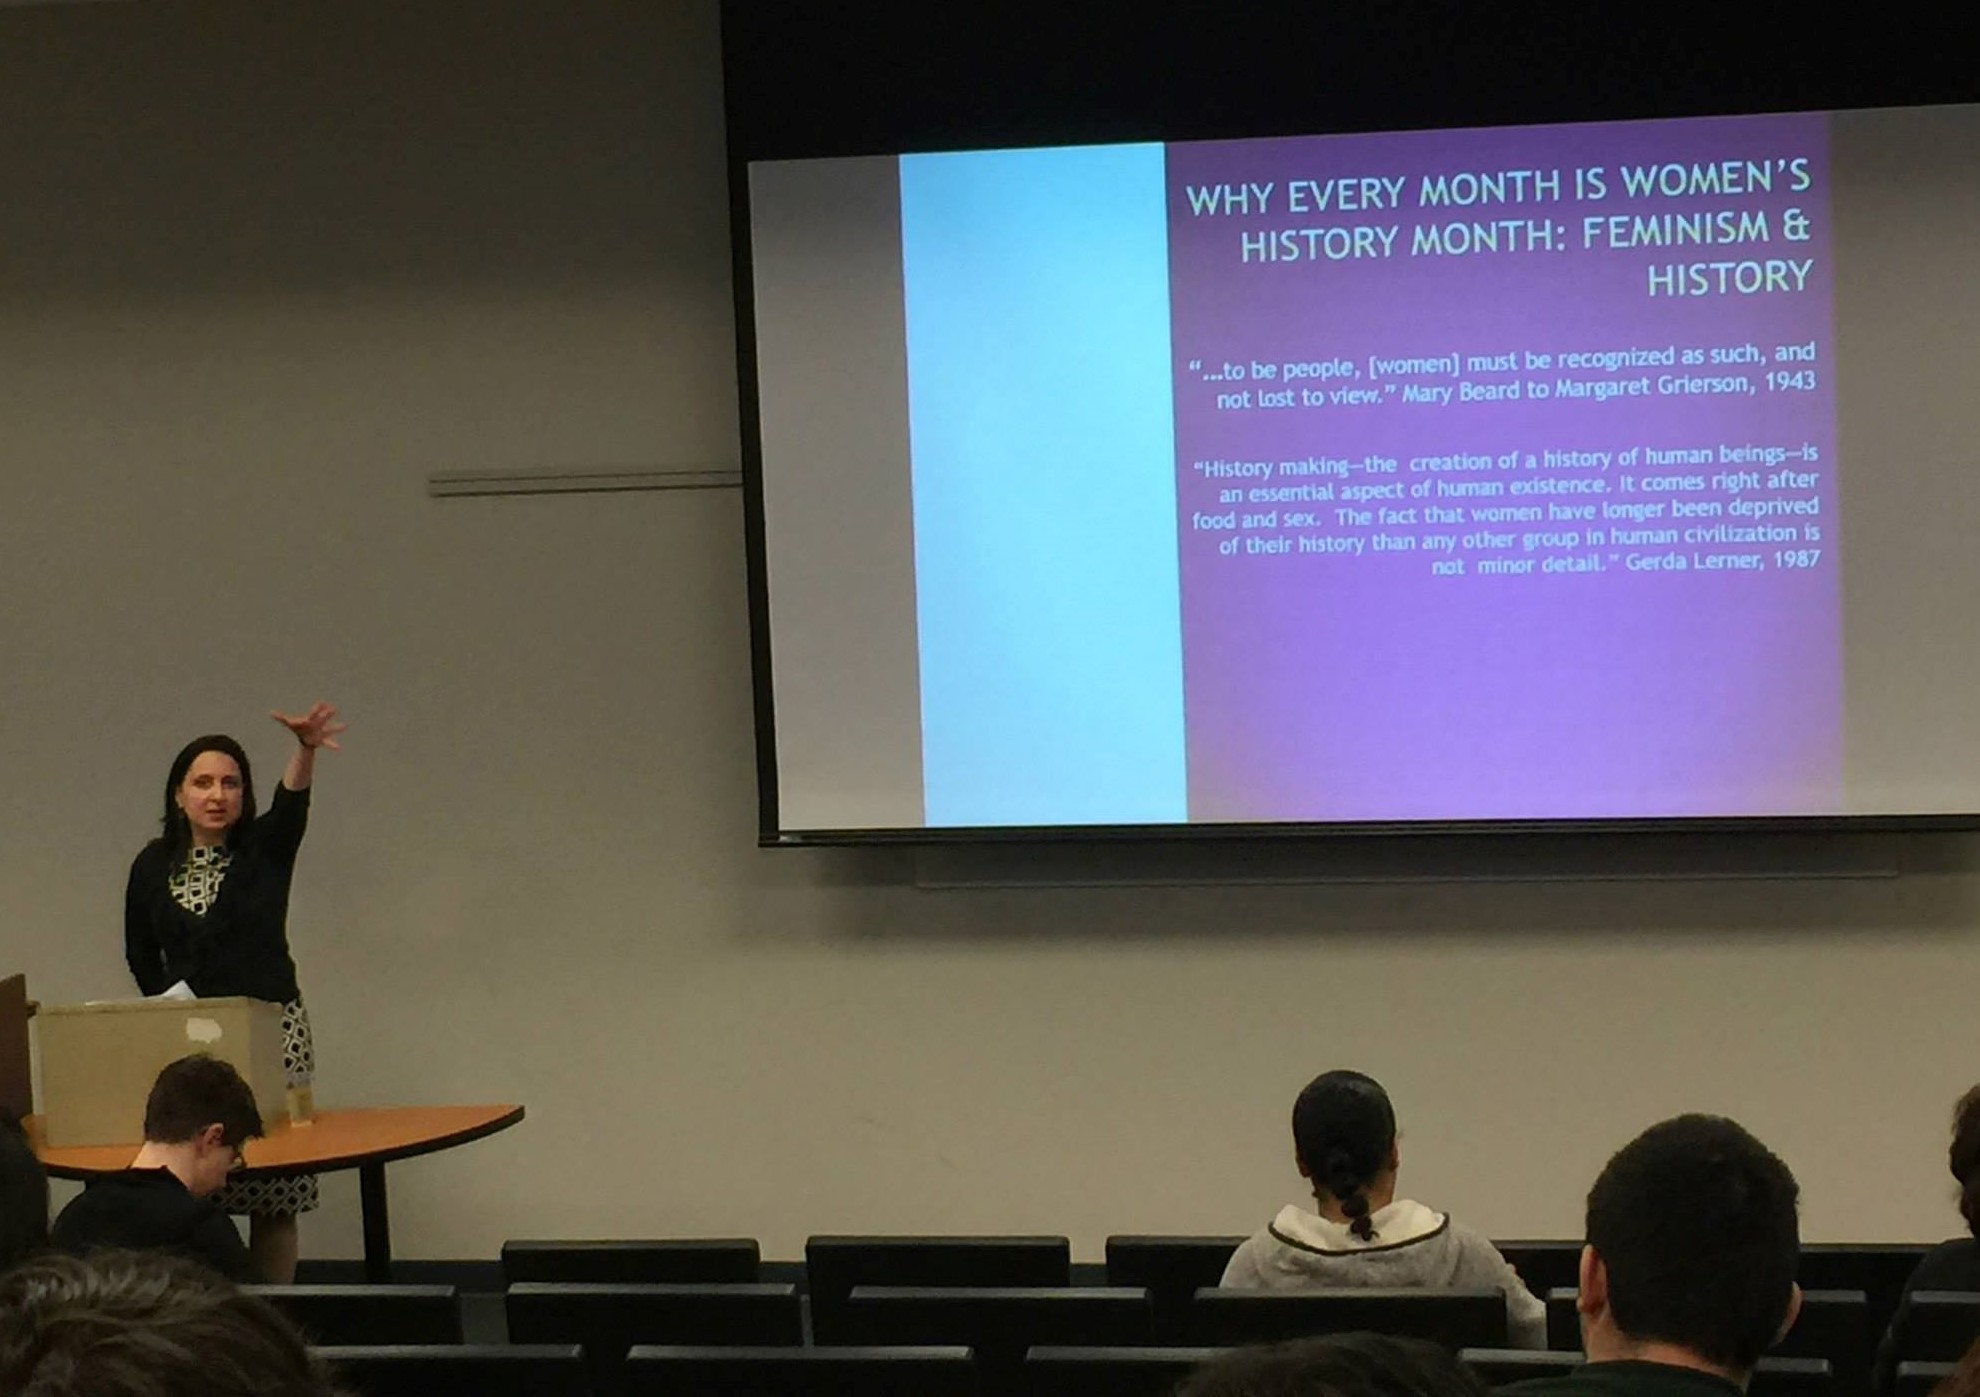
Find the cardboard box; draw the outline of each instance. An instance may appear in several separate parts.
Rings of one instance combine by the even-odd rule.
[[[213,999],[136,1001],[41,1007],[33,1020],[39,1050],[41,1089],[39,1101],[45,1143],[52,1147],[141,1144],[144,1104],[159,1072],[172,1061],[200,1051],[231,1063],[248,1083],[267,1127],[288,1118],[282,1048],[281,1005],[243,997]]]

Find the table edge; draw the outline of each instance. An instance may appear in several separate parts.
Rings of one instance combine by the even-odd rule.
[[[526,1107],[516,1103],[489,1120],[459,1130],[396,1146],[354,1153],[329,1159],[291,1165],[252,1167],[239,1171],[235,1178],[276,1178],[360,1169],[442,1151],[499,1133],[524,1119]],[[120,1171],[50,1162],[44,1158],[41,1162],[49,1178],[84,1182]]]

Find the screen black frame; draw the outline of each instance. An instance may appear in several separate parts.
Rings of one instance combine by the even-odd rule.
[[[747,169],[752,161],[975,149],[1540,124],[1980,102],[1980,71],[1955,10],[1903,3],[1853,15],[1848,33],[1812,24],[1805,5],[1769,2],[1565,6],[1554,0],[1375,0],[1357,7],[1265,0],[1233,10],[1162,6],[1145,15],[1073,0],[933,5],[893,0],[831,6],[818,0],[722,0],[721,11],[760,846],[1288,839],[1459,835],[1925,833],[1980,830],[1980,813],[1371,822],[783,829],[779,805]]]

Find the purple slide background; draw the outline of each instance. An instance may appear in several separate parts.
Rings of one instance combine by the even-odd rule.
[[[1779,814],[1840,809],[1843,757],[1827,151],[1824,117],[1789,116],[1173,145],[1168,160],[1190,818],[1197,820],[1389,820]],[[1402,481],[1497,479],[1494,475],[1410,475],[1408,457],[1434,454],[1806,443],[1820,448],[1820,518],[1823,536],[1820,566],[1801,571],[1434,577],[1424,555],[1219,557],[1220,534],[1192,529],[1191,512],[1215,506],[1217,488],[1191,468],[1198,459],[1396,456]],[[1368,357],[1756,344],[1764,348],[1816,340],[1820,393],[1767,393],[1764,364],[1688,371],[1753,376],[1761,394],[1502,403],[1226,411],[1191,364],[1349,358],[1366,369]],[[1579,246],[1582,214],[1766,209],[1774,232],[1768,243],[1613,250]],[[1763,195],[1626,198],[1618,165],[1807,156],[1814,188]],[[1806,291],[1650,299],[1645,289],[1648,264],[1814,257]],[[1340,223],[1402,225],[1393,259],[1243,264],[1241,232]],[[1567,251],[1409,257],[1415,223],[1532,216],[1565,226]],[[1521,168],[1560,169],[1563,197],[1553,202],[1422,210],[1414,199],[1422,175]],[[1405,175],[1408,193],[1397,210],[1292,215],[1281,202],[1288,179]],[[1276,181],[1268,214],[1193,217],[1186,185]],[[1605,166],[1611,194],[1586,204],[1574,200],[1574,167]],[[1794,206],[1812,216],[1810,240],[1782,241],[1779,215]],[[1521,378],[1622,377],[1686,369],[1522,372]],[[1775,553],[1774,544],[1718,550]]]

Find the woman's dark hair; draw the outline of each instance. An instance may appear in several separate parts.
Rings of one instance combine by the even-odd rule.
[[[1425,1340],[1361,1333],[1350,1333],[1233,1350],[1198,1367],[1178,1388],[1178,1397],[1485,1397],[1486,1386],[1443,1347]]]
[[[256,803],[250,762],[245,751],[237,741],[225,734],[210,734],[194,739],[181,750],[172,762],[164,788],[162,836],[170,850],[172,866],[176,868],[184,859],[192,841],[190,822],[176,802],[176,795],[194,761],[205,752],[219,752],[231,758],[239,768],[242,785],[242,803],[240,818],[228,832],[227,843],[230,849],[251,824],[256,815]]]
[[[1961,1185],[1960,1211],[1974,1235],[1980,1238],[1980,1084],[1965,1092],[1954,1110],[1953,1135],[1949,1151],[1949,1169]]]
[[[1390,1164],[1396,1132],[1394,1109],[1383,1087],[1363,1073],[1337,1069],[1323,1074],[1307,1085],[1296,1101],[1292,1123],[1296,1147],[1310,1179],[1337,1202],[1349,1219],[1352,1234],[1365,1241],[1374,1236],[1365,1189]]]
[[[49,1191],[46,1175],[19,1122],[8,1112],[0,1108],[0,1273],[46,1248],[48,1237]]]

